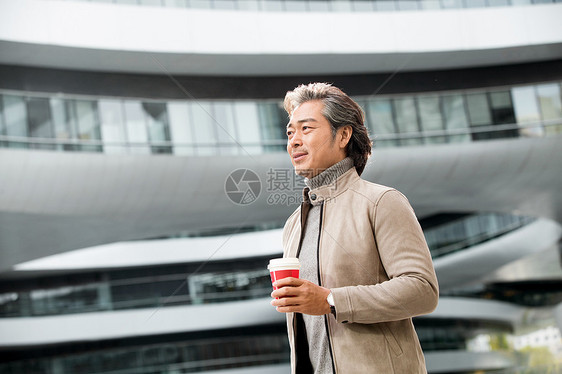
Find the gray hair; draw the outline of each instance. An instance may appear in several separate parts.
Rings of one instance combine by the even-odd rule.
[[[363,172],[368,158],[371,153],[372,143],[369,137],[367,129],[365,125],[365,116],[361,107],[346,94],[338,88],[328,83],[311,83],[307,85],[300,85],[293,90],[287,92],[284,101],[284,108],[290,116],[295,108],[308,101],[318,100],[323,102],[324,106],[322,113],[331,125],[333,135],[335,138],[338,128],[349,125],[352,129],[352,136],[346,148],[346,155],[352,158],[355,166],[359,175]]]

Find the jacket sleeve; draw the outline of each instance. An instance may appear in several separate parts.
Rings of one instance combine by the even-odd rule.
[[[337,313],[337,322],[364,323],[373,323],[399,320],[431,312],[436,308],[438,300],[438,284],[429,250],[419,223],[406,197],[396,190],[389,190],[384,193],[374,205],[372,216],[373,229],[381,262],[389,279],[377,284],[352,286],[332,289]]]

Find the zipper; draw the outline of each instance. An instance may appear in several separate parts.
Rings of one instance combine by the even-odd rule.
[[[300,219],[301,223],[301,229],[297,252],[295,257],[299,258],[302,247],[302,243],[303,241],[305,228],[309,210],[310,210],[310,206],[306,203],[304,201],[301,205],[301,215]],[[296,360],[295,365],[298,369],[298,351],[296,346],[297,344],[296,332],[297,330],[297,319],[296,314],[293,318],[293,332],[294,332],[293,336],[295,347],[295,358]]]
[[[317,242],[317,270],[318,280],[319,286],[322,286],[320,267],[320,241],[322,229],[323,220],[324,202],[320,206],[319,232]],[[328,323],[328,319],[329,315],[324,315],[324,319],[326,332],[328,340],[328,345],[330,357],[332,364],[332,370],[333,374],[336,374],[335,362],[333,356],[331,340],[330,335]]]
[[[306,203],[304,201],[301,205],[301,230],[300,235],[299,242],[296,255],[295,257],[299,258],[302,247],[302,243],[303,241],[305,228],[309,210],[310,210],[310,206]]]

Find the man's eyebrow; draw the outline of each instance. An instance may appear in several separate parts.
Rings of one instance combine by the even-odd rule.
[[[317,120],[313,118],[309,117],[311,118],[305,118],[297,121],[298,124],[309,122],[317,122]],[[286,127],[287,128],[291,127],[293,126],[291,122],[289,122]]]

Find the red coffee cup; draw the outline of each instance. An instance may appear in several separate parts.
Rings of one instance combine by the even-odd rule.
[[[271,259],[269,263],[268,268],[270,272],[271,278],[272,283],[278,280],[283,278],[290,277],[299,278],[300,263],[298,258],[277,258],[275,259]],[[276,291],[277,287],[273,287]]]

